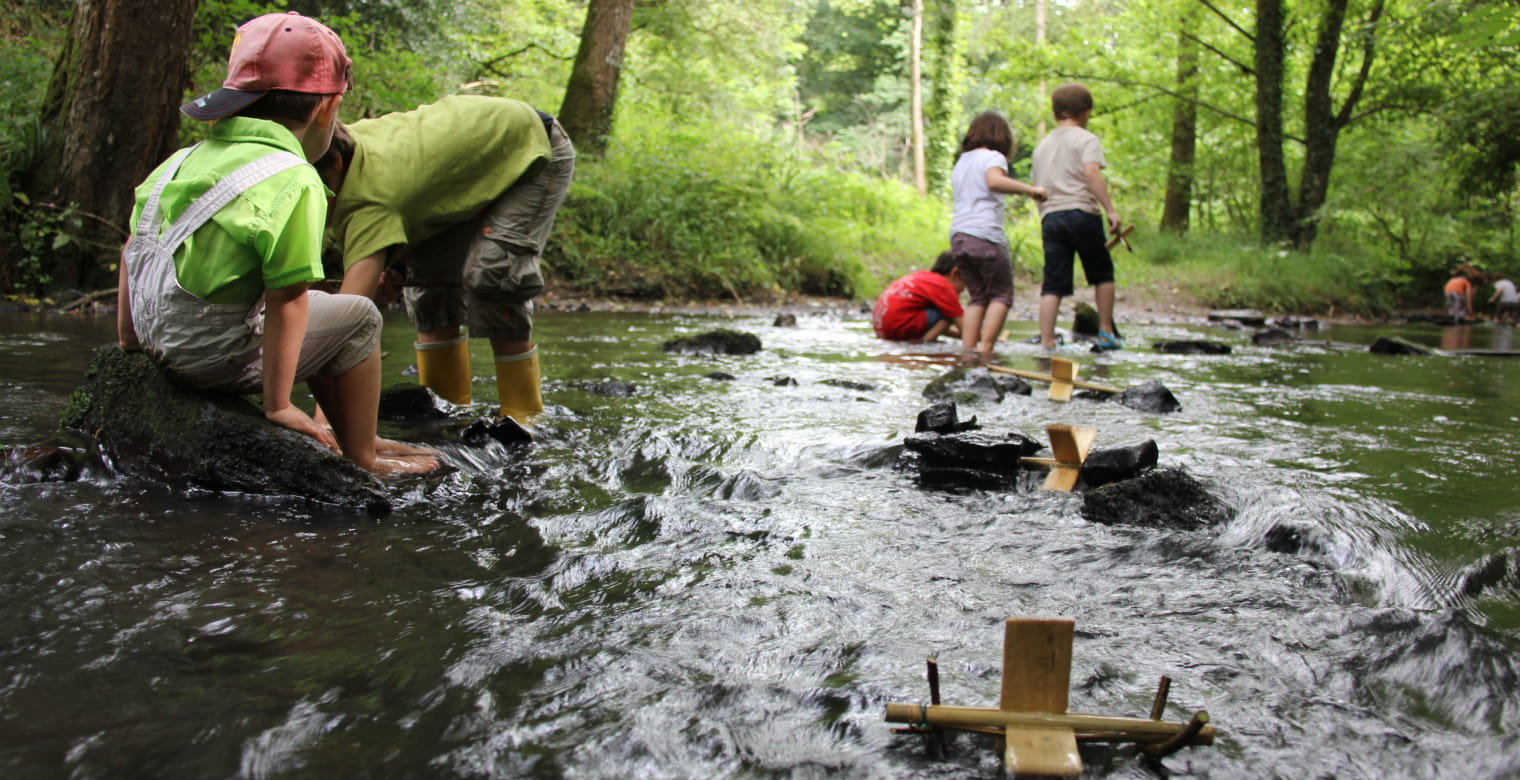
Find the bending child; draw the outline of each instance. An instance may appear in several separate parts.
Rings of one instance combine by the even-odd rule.
[[[468,336],[489,339],[493,350],[501,413],[521,422],[542,412],[538,351],[532,340],[533,300],[544,288],[538,261],[570,184],[576,158],[573,145],[557,121],[521,101],[479,96],[452,96],[407,112],[395,113],[340,128],[330,151],[318,164],[324,180],[337,194],[332,222],[345,267],[341,292],[375,296],[383,273],[398,265],[406,268],[405,304],[418,338],[415,344],[420,382],[451,402],[462,404],[471,400]]]
[[[380,390],[379,312],[368,298],[308,291],[308,283],[322,280],[321,243],[327,207],[326,189],[309,162],[327,151],[343,95],[351,85],[351,63],[338,36],[319,22],[294,13],[259,16],[237,30],[223,87],[181,107],[191,118],[213,121],[207,140],[175,154],[137,187],[132,236],[123,250],[119,274],[118,341],[125,350],[144,350],[185,385],[198,389],[261,394],[266,419],[312,437],[376,475],[431,472],[439,463],[429,450],[388,458],[376,455],[377,408]],[[305,380],[333,423],[331,433],[290,402],[293,384]]]
[[[1086,129],[1093,107],[1092,95],[1082,84],[1064,84],[1052,92],[1052,110],[1058,126],[1037,145],[1033,155],[1032,178],[1050,194],[1040,205],[1045,267],[1040,299],[1039,322],[1041,345],[1047,350],[1055,348],[1055,326],[1061,298],[1073,295],[1073,256],[1080,257],[1086,279],[1094,288],[1100,330],[1095,346],[1106,351],[1123,348],[1113,320],[1115,293],[1113,261],[1106,244],[1103,215],[1107,215],[1108,231],[1117,234],[1122,226],[1102,173],[1106,163],[1098,137]]]
[[[892,282],[876,300],[872,313],[873,327],[878,338],[897,341],[932,342],[942,335],[960,338],[964,312],[958,297],[964,289],[953,252],[947,250],[941,253],[931,269],[916,271]]]
[[[977,352],[982,360],[989,359],[1013,301],[1012,258],[1003,226],[1005,194],[1022,194],[1042,201],[1047,195],[1045,188],[1026,184],[1010,177],[1008,159],[1013,149],[1012,133],[1006,121],[997,112],[987,111],[974,118],[961,142],[961,153],[952,172],[954,211],[951,226],[951,250],[957,258],[960,275],[969,297],[961,330],[963,349]]]

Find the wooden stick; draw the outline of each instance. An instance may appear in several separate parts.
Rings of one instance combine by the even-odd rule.
[[[1164,674],[1160,679],[1150,715],[1152,720],[1161,720],[1168,700],[1171,679]]]
[[[1158,744],[1146,745],[1145,752],[1149,755],[1155,757],[1165,757],[1190,744],[1212,744],[1212,733],[1207,743],[1201,740],[1201,732],[1206,728],[1209,721],[1208,712],[1199,709],[1193,716],[1184,729],[1169,739]]]
[[[931,656],[926,659],[928,684],[929,682],[931,703],[935,705],[941,704],[939,678],[936,658]]]
[[[1133,252],[1127,241],[1127,236],[1131,234],[1136,227],[1132,224],[1122,225],[1119,231],[1114,234],[1105,244],[1105,248],[1111,250],[1122,241],[1128,250]]]
[[[1099,733],[1116,735],[1116,741],[1151,743],[1165,742],[1191,726],[1187,724],[1139,718],[1072,713],[1006,712],[999,709],[901,703],[887,703],[885,721],[893,723],[923,724],[972,730],[989,727],[1047,729],[1059,728],[1072,730],[1080,735]],[[1198,729],[1190,744],[1212,745],[1215,737],[1214,728],[1207,725],[1206,720]]]
[[[1078,388],[1110,393],[1123,393],[1123,389],[1078,379],[1058,379],[1048,374],[989,365],[987,367],[990,371],[1012,375],[1044,382],[1066,382]]]

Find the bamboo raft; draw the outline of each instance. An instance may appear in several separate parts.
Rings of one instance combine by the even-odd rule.
[[[911,725],[898,733],[915,733],[942,738],[941,728],[1001,736],[1005,774],[1014,777],[1050,776],[1073,777],[1083,772],[1077,745],[1079,741],[1136,743],[1147,756],[1160,758],[1192,745],[1212,745],[1216,736],[1206,711],[1197,710],[1187,722],[1162,721],[1171,680],[1163,675],[1148,718],[1141,718],[1073,713],[1067,711],[1074,622],[1063,619],[1010,618],[1005,621],[1002,682],[998,708],[948,706],[940,704],[937,665],[933,658],[927,659],[931,704],[887,703],[885,721]]]

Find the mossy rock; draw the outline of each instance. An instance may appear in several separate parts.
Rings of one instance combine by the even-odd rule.
[[[182,387],[143,353],[127,352],[112,344],[97,351],[83,382],[70,397],[61,421],[63,427],[91,438],[120,472],[182,486],[219,492],[295,498],[380,514],[390,510],[390,498],[379,481],[354,463],[330,452],[311,438],[268,422],[258,407],[245,397],[199,392]]]

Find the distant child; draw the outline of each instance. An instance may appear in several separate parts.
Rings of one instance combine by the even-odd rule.
[[[214,120],[205,141],[175,154],[137,188],[132,235],[123,251],[119,275],[118,341],[125,350],[143,349],[187,387],[261,395],[266,419],[311,437],[379,475],[433,471],[438,466],[434,453],[412,449],[389,458],[376,455],[377,408],[380,389],[379,312],[368,298],[308,291],[308,284],[323,279],[321,248],[328,193],[310,162],[328,149],[344,92],[351,86],[351,63],[338,36],[320,23],[294,13],[261,15],[237,30],[223,87],[184,105],[181,110],[194,119]],[[333,423],[331,433],[290,402],[293,384],[305,380]]]
[[[933,342],[941,335],[959,338],[964,314],[958,295],[964,290],[953,251],[942,252],[931,269],[917,271],[893,281],[878,298],[872,310],[873,325],[878,338],[897,341]]]
[[[1464,320],[1472,317],[1474,312],[1473,300],[1474,290],[1471,277],[1475,271],[1469,264],[1464,263],[1454,271],[1450,280],[1446,283],[1444,290],[1448,315],[1459,323]]]
[[[1491,303],[1497,302],[1495,313],[1495,322],[1513,324],[1520,320],[1520,295],[1517,291],[1516,284],[1501,272],[1495,274],[1494,294],[1487,301]]]
[[[1052,94],[1052,110],[1058,126],[1039,143],[1033,154],[1032,179],[1049,193],[1040,204],[1045,264],[1039,311],[1040,342],[1046,350],[1056,346],[1054,329],[1061,298],[1073,295],[1073,257],[1079,255],[1088,283],[1094,286],[1100,331],[1095,345],[1100,349],[1122,349],[1113,318],[1115,294],[1113,261],[1107,247],[1102,215],[1106,213],[1108,231],[1117,234],[1122,224],[1111,199],[1102,170],[1107,165],[1098,137],[1086,129],[1093,107],[1092,95],[1083,85],[1072,83],[1057,87]]]
[[[960,154],[952,173],[954,211],[951,226],[951,250],[957,258],[960,276],[969,297],[961,330],[964,350],[978,352],[984,359],[990,356],[1013,301],[1012,258],[1003,226],[1005,194],[1023,194],[1039,200],[1046,197],[1045,189],[1015,180],[1008,175],[1008,157],[1013,151],[1012,133],[1006,121],[996,112],[988,111],[974,117],[961,143]]]

